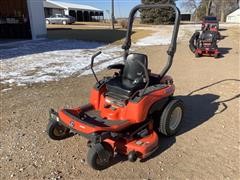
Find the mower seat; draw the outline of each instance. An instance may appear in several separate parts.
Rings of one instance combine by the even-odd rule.
[[[127,58],[121,75],[113,78],[109,80],[106,84],[107,89],[109,94],[114,94],[119,97],[120,96],[121,97],[122,96],[126,98],[130,97],[133,93],[140,89],[144,88],[145,84],[144,79],[144,68],[140,65],[139,65],[137,61],[139,61],[143,64],[144,64],[147,69],[148,65],[148,61],[147,56],[143,54],[134,53],[130,54],[129,54]]]
[[[207,31],[203,32],[200,36],[199,39],[204,42],[212,42],[216,39],[213,38],[215,38],[215,34],[213,32],[209,31]]]
[[[209,47],[215,49],[213,48],[217,48],[217,42],[216,33],[211,31],[206,31],[202,33],[199,38],[200,42],[200,47],[204,48],[205,47]]]

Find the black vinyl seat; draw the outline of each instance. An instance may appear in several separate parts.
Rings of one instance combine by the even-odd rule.
[[[106,86],[109,93],[118,95],[119,96],[123,95],[121,96],[129,97],[136,91],[141,89],[145,87],[146,82],[144,82],[144,68],[136,61],[140,61],[147,69],[148,65],[148,61],[147,56],[143,54],[133,53],[129,54],[127,58],[121,75],[111,79],[106,83]]]
[[[200,49],[202,47],[203,49],[206,45],[203,43],[210,43],[210,45],[208,45],[208,47],[213,48],[217,48],[217,42],[216,33],[211,31],[206,31],[202,33],[199,38],[200,43],[199,45]]]
[[[214,32],[208,31],[203,32],[200,36],[199,39],[203,41],[211,42],[215,40],[215,38],[214,40],[215,36]]]

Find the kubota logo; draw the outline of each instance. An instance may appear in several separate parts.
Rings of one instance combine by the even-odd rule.
[[[74,127],[74,121],[71,121],[69,124],[70,127]]]

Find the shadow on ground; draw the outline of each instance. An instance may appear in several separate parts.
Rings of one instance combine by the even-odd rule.
[[[226,31],[228,29],[224,28],[219,28],[219,31]]]
[[[57,28],[47,28],[47,31],[57,31],[60,30],[58,31],[65,30],[72,30],[72,28],[61,28],[55,27]]]
[[[37,55],[35,54],[50,52],[55,51],[76,50],[82,50],[80,49],[88,50],[97,48],[102,46],[106,44],[98,42],[88,42],[76,40],[67,40],[62,39],[60,40],[44,40],[28,41],[24,41],[16,42],[8,44],[2,44],[0,47],[0,59],[2,60],[6,59],[19,57],[29,55]]]
[[[224,57],[224,55],[229,53],[232,48],[228,48],[220,47],[218,48],[220,53],[221,53],[221,57]]]
[[[224,35],[220,35],[220,40],[222,40],[228,37],[229,36]]]
[[[123,39],[126,35],[126,31],[117,29],[116,30],[108,29],[83,29],[59,28],[48,30],[48,36],[50,40],[24,41],[17,41],[9,43],[10,42],[3,43],[3,41],[0,45],[0,58],[1,60],[23,56],[54,51],[59,51],[80,49],[94,49],[102,46],[108,43],[112,43]]]
[[[51,39],[73,39],[89,41],[94,41],[108,43],[112,43],[120,40],[124,38],[126,34],[126,30],[118,29],[113,30],[111,29],[73,29],[65,28],[67,29],[61,28],[62,29],[55,28],[57,29],[48,29],[48,38]]]
[[[236,79],[226,79],[209,85],[198,89],[193,91],[187,95],[185,96],[177,96],[176,98],[183,100],[185,107],[185,111],[184,120],[181,126],[181,128],[177,135],[177,136],[185,133],[201,125],[211,119],[212,117],[225,111],[228,107],[226,103],[240,97],[240,93],[231,98],[225,100],[219,101],[217,100],[221,97],[220,96],[213,94],[208,93],[206,94],[194,94],[199,91],[223,82],[230,81],[240,82],[240,80]],[[167,137],[160,135],[159,145],[159,149],[154,152],[150,157],[143,160],[141,161],[143,162],[147,161],[159,155],[163,152],[169,148],[176,142],[176,138],[174,136],[172,137]]]

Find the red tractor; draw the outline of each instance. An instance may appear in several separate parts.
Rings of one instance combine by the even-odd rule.
[[[50,120],[48,124],[47,131],[50,138],[54,140],[61,140],[69,136],[71,132],[78,134],[88,139],[88,144],[89,149],[87,157],[88,164],[94,169],[101,170],[110,166],[115,153],[126,155],[131,162],[136,161],[138,158],[143,159],[149,157],[153,152],[159,148],[159,141],[158,132],[168,136],[173,136],[178,131],[183,118],[184,110],[183,102],[173,96],[175,89],[172,78],[166,75],[171,66],[176,49],[178,32],[180,20],[180,12],[176,6],[168,4],[153,4],[149,5],[139,5],[133,8],[130,13],[126,38],[123,48],[125,53],[124,58],[124,64],[117,64],[111,65],[107,68],[116,70],[113,76],[98,80],[93,68],[94,58],[102,53],[99,52],[92,56],[91,63],[91,67],[93,74],[97,81],[91,92],[89,103],[79,107],[69,109],[61,109],[57,112],[51,108],[50,113]],[[167,63],[160,74],[153,74],[148,67],[148,59],[147,55],[138,53],[130,53],[132,28],[134,16],[139,9],[148,9],[151,8],[172,8],[175,12],[175,21],[171,43],[167,52],[168,57]],[[159,54],[159,60],[162,55]]]

